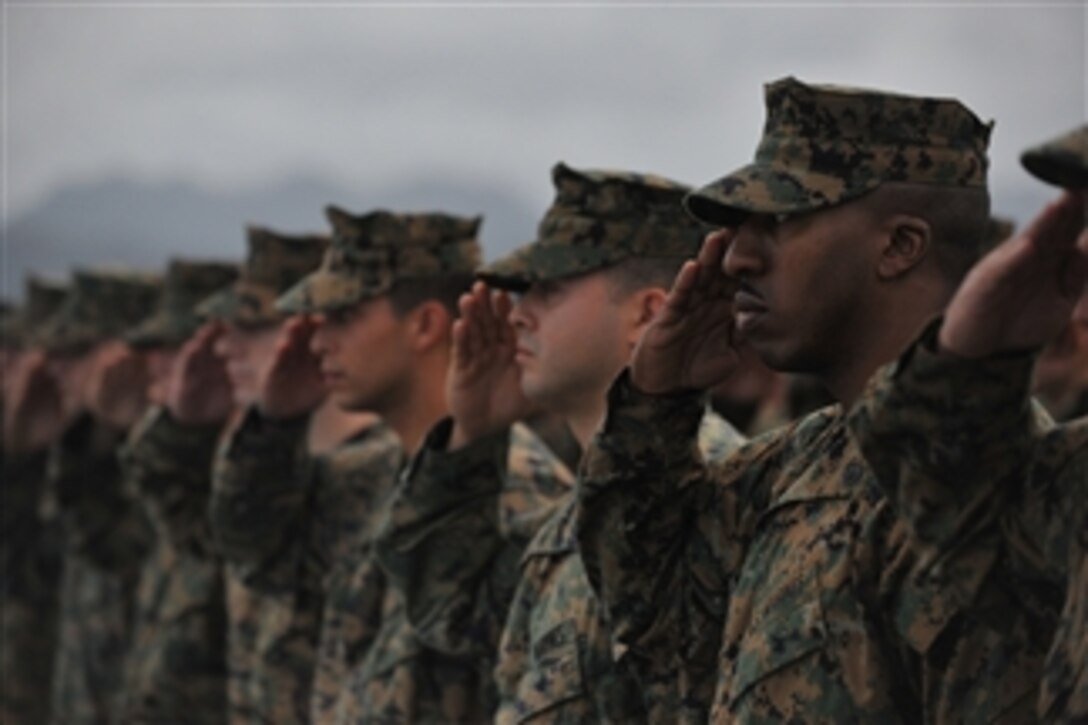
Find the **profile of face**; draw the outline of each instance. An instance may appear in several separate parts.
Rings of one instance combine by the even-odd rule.
[[[771,368],[782,371],[817,373],[834,367],[857,343],[869,323],[862,323],[871,306],[866,304],[873,286],[877,228],[873,217],[856,201],[827,209],[793,216],[751,215],[739,225],[723,260],[723,271],[739,284],[734,297],[734,312],[737,334]]]
[[[224,323],[222,332],[214,343],[214,352],[223,362],[231,385],[235,405],[246,406],[256,402],[271,366],[283,323],[254,327],[242,326],[232,323]]]
[[[320,358],[322,375],[329,394],[340,408],[351,411],[370,411],[386,415],[404,400],[411,378],[416,349],[412,336],[413,311],[399,317],[387,295],[361,301],[349,307],[312,316],[316,327],[310,343],[311,351]]]
[[[553,281],[534,282],[525,293],[516,296],[509,317],[517,337],[515,359],[520,369],[522,390],[528,399],[551,411],[561,411],[583,405],[587,396],[600,397],[628,360],[640,327],[631,299],[618,296],[612,282],[604,272],[593,272],[581,276]]]

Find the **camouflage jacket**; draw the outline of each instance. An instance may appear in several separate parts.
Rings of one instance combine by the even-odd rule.
[[[360,664],[350,670],[346,683],[347,690],[337,703],[336,722],[344,725],[362,723],[474,723],[487,721],[494,700],[492,690],[481,691],[481,684],[487,682],[489,673],[472,658],[444,655],[422,645],[409,624],[401,594],[388,585],[384,593],[379,627]]]
[[[226,683],[226,604],[221,560],[213,551],[207,517],[212,455],[220,426],[195,427],[178,424],[164,409],[152,408],[134,430],[121,455],[126,484],[141,499],[157,532],[155,545],[142,570],[138,587],[133,640],[126,662],[121,723],[165,723],[182,719],[205,723],[224,723],[227,718]]]
[[[311,721],[315,723],[334,722],[341,700],[350,698],[349,673],[360,667],[379,629],[386,590],[385,579],[373,555],[373,540],[377,523],[403,462],[403,453],[398,440],[388,429],[378,426],[348,440],[319,460],[318,484],[310,513],[320,558],[329,562],[324,581],[324,605],[311,700]]]
[[[1016,583],[1023,594],[1067,588],[1066,601],[1056,637],[1046,617],[1034,615],[1039,624],[1030,634],[1036,645],[1054,640],[1043,672],[1024,672],[1024,678],[1042,679],[1038,715],[1048,722],[1080,722],[1088,718],[1088,505],[1088,418],[1057,427],[1029,401],[1028,391],[1032,359],[1027,353],[974,362],[935,354],[933,340],[925,340],[875,377],[851,417],[851,428],[884,489],[924,552],[929,572],[955,571],[959,558],[981,546],[1001,551],[1000,575],[1006,586]],[[1010,637],[1005,650],[1023,642]],[[1029,608],[1038,604],[1029,597],[1021,605]]]
[[[304,576],[305,563],[288,544],[298,535],[291,529],[305,503],[311,473],[304,453],[306,418],[284,422],[265,420],[252,408],[245,413],[216,451],[209,514],[214,538],[225,559],[228,623],[228,699],[231,723],[301,723],[307,720],[323,600],[313,577]]]
[[[517,587],[506,621],[495,671],[500,700],[496,721],[503,723],[526,722],[581,723],[600,722],[625,723],[649,720],[670,721],[675,710],[660,708],[667,697],[655,689],[656,696],[646,697],[634,676],[612,661],[610,631],[577,552],[575,534],[576,497],[572,488],[564,494],[562,504],[549,515],[524,554]],[[727,422],[712,413],[705,416],[700,431],[700,447],[709,460],[717,460],[735,449],[743,440]],[[519,458],[511,455],[511,468]]]
[[[58,602],[62,561],[59,528],[55,519],[40,516],[39,507],[45,476],[46,454],[41,452],[16,457],[6,456],[3,461],[2,506],[3,527],[0,542],[2,549],[2,599],[0,603],[0,686],[0,722],[16,725],[32,725],[48,722],[49,698],[53,657],[56,645]]]
[[[217,455],[211,515],[216,537],[230,563],[231,664],[232,706],[243,722],[327,722],[345,692],[346,669],[360,661],[377,628],[384,585],[368,554],[372,520],[400,467],[402,455],[394,434],[379,424],[358,433],[323,456],[309,456],[305,449],[306,419],[284,422],[264,420],[255,410],[249,410]]]
[[[397,625],[413,630],[411,656],[459,673],[455,679],[457,686],[478,693],[474,698],[481,710],[456,713],[435,711],[442,716],[463,721],[488,716],[494,701],[491,673],[502,628],[518,577],[518,563],[530,539],[572,484],[572,474],[527,426],[518,424],[455,452],[444,451],[453,424],[448,419],[435,426],[397,486],[377,542],[378,558],[399,600],[395,610]],[[436,691],[434,703],[453,699]],[[468,678],[470,673],[480,673],[475,684]]]
[[[849,434],[841,407],[831,406],[753,440],[719,464],[708,465],[692,443],[703,410],[701,394],[645,396],[631,386],[625,373],[610,391],[608,415],[583,464],[576,535],[587,571],[611,621],[615,655],[652,691],[656,683],[673,681],[681,698],[675,719],[733,721],[993,722],[1030,705],[1034,683],[1018,679],[1041,655],[1016,649],[992,661],[984,655],[1024,635],[1020,621],[995,623],[960,618],[964,603],[984,595],[995,612],[1009,605],[1010,592],[983,587],[997,556],[985,547],[968,552],[948,579],[922,576],[907,530],[882,494]]]
[[[150,548],[151,527],[138,505],[124,494],[116,454],[121,434],[103,431],[87,416],[77,420],[50,450],[45,508],[57,507],[64,530],[65,556],[59,607],[59,642],[54,663],[50,713],[54,723],[109,723],[116,715],[125,657],[131,641],[135,592],[141,566]]]

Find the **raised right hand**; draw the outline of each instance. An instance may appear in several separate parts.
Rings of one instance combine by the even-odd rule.
[[[998,246],[971,269],[949,304],[939,334],[940,349],[964,358],[978,358],[1009,351],[1039,348],[1051,341],[1069,322],[1088,282],[1088,229],[1086,225],[1084,196],[1067,192],[1056,201],[1046,206],[1023,231]]]
[[[734,326],[732,300],[735,284],[722,272],[722,262],[733,235],[732,230],[719,230],[708,235],[696,259],[687,261],[678,274],[661,310],[645,331],[632,355],[630,366],[631,382],[640,391],[651,394],[665,394],[687,390],[705,390],[721,382],[741,363],[734,343]]]
[[[310,342],[316,327],[313,321],[306,315],[298,315],[285,322],[277,339],[272,361],[262,374],[258,394],[258,405],[262,414],[274,419],[289,419],[310,413],[321,404],[327,393],[320,367],[320,359],[311,351]]]
[[[60,436],[66,423],[60,388],[57,381],[49,372],[45,354],[41,351],[33,351],[22,357],[5,378],[5,402],[3,428],[5,448],[12,452],[25,452],[43,449]]]
[[[453,351],[447,379],[447,399],[454,426],[449,448],[455,449],[488,434],[499,430],[532,413],[535,407],[524,395],[520,386],[520,370],[514,358],[516,347],[516,334],[508,319],[511,303],[507,293],[500,291],[493,293],[483,282],[476,282],[469,293],[463,294],[459,301],[460,318],[452,325]]]
[[[214,351],[215,341],[222,332],[222,327],[216,323],[207,323],[184,343],[174,361],[166,383],[165,404],[172,416],[181,423],[192,425],[203,425],[225,421],[233,406],[231,385],[223,361]]]

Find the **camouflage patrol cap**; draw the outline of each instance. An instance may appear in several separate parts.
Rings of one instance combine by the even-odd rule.
[[[24,281],[24,304],[3,320],[2,332],[3,340],[6,346],[20,346],[35,343],[41,327],[59,310],[68,292],[67,285],[58,281],[44,279],[35,275],[28,275]]]
[[[1044,182],[1070,189],[1088,189],[1088,123],[1036,147],[1025,151],[1021,157],[1021,163],[1032,174]]]
[[[314,312],[340,309],[389,292],[398,281],[427,279],[450,273],[472,274],[480,263],[480,249],[477,238],[481,217],[460,217],[442,213],[394,213],[380,209],[358,217],[334,206],[327,206],[325,213],[333,229],[332,242],[318,269],[297,284],[277,301],[277,308],[289,312]]]
[[[110,269],[78,269],[74,272],[70,292],[56,313],[46,324],[41,333],[41,343],[49,350],[59,352],[77,352],[107,339],[120,336],[146,316],[148,309],[154,308],[161,294],[161,278],[147,273]]]
[[[681,201],[691,188],[661,176],[618,171],[579,170],[558,162],[551,172],[557,196],[538,227],[538,239],[481,269],[479,276],[491,285],[511,289],[522,289],[534,282],[568,277],[604,268],[630,258],[686,258],[696,254],[707,228],[683,212]]]
[[[276,323],[284,317],[275,305],[276,298],[318,266],[329,243],[329,238],[324,235],[284,235],[265,228],[251,226],[247,228],[248,242],[248,253],[237,280],[233,285],[215,294],[197,306],[197,316],[218,319],[249,327],[256,327]]]
[[[987,150],[992,123],[984,123],[958,100],[908,96],[872,90],[823,85],[809,85],[789,77],[765,86],[766,121],[754,162],[694,192],[684,201],[690,213],[714,225],[734,226],[750,214],[786,214],[812,211],[850,201],[890,181],[953,187],[986,188]]]
[[[197,330],[200,321],[195,311],[196,305],[213,293],[234,281],[238,275],[237,265],[223,262],[182,260],[176,259],[170,262],[164,283],[164,291],[157,310],[126,335],[126,339],[132,346],[164,346],[180,344]]]

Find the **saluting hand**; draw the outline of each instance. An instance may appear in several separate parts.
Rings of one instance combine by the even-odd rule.
[[[182,345],[173,363],[166,383],[165,404],[172,416],[181,423],[192,425],[207,425],[225,420],[232,409],[232,390],[224,363],[214,350],[216,340],[223,331],[221,325],[213,322],[204,325]]]
[[[6,448],[12,452],[40,451],[59,437],[66,423],[61,392],[57,381],[49,371],[44,351],[36,350],[22,356],[5,377],[4,439]]]
[[[327,394],[320,368],[320,359],[310,350],[310,342],[316,327],[307,315],[298,315],[288,320],[281,329],[273,354],[273,358],[259,383],[258,406],[262,414],[274,419],[286,419],[308,414],[320,404]]]
[[[94,417],[117,428],[127,428],[134,424],[147,406],[148,369],[144,355],[119,339],[106,344],[96,352],[88,378],[85,396],[85,406]]]
[[[1088,280],[1088,232],[1085,228],[1085,197],[1067,193],[1047,206],[1020,234],[1005,242],[985,257],[970,271],[949,305],[939,333],[939,345],[942,350],[965,358],[978,358],[1006,351],[1041,347],[1054,338],[1068,322]]]
[[[687,261],[678,274],[660,312],[646,329],[633,353],[630,366],[632,384],[645,393],[656,394],[707,389],[723,381],[741,363],[735,346],[732,301],[735,284],[722,270],[722,262],[733,235],[732,230],[721,230],[708,234],[696,259]]]
[[[524,395],[520,386],[520,370],[515,360],[516,333],[508,318],[511,308],[509,296],[503,291],[492,292],[483,282],[476,282],[469,293],[462,295],[459,301],[460,316],[452,328],[453,350],[447,381],[447,399],[454,426],[450,444],[450,449],[456,449],[474,440],[501,429],[532,413],[535,407]]]

